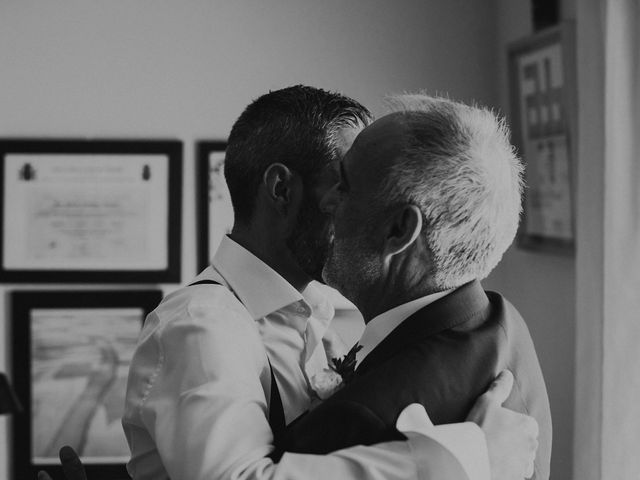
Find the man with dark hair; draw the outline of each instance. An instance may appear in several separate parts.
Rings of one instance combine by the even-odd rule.
[[[300,209],[287,243],[297,265],[303,272],[304,281],[308,284],[308,277],[321,282],[321,274],[327,250],[326,222],[327,217],[319,211],[318,204],[322,194],[335,183],[337,176],[337,165],[359,131],[372,121],[372,116],[366,108],[354,100],[339,94],[304,86],[297,86],[284,89],[262,96],[249,105],[234,124],[230,133],[226,151],[224,172],[234,209],[234,232],[245,230],[255,218],[256,204],[259,200],[259,189],[265,174],[274,163],[284,166],[301,181],[304,193]]]
[[[323,456],[276,452],[274,447],[288,424],[318,401],[318,392],[314,391],[309,380],[328,366],[323,342],[334,309],[310,282],[319,279],[329,243],[329,217],[320,212],[319,201],[338,178],[338,164],[359,131],[372,119],[368,111],[356,102],[338,94],[298,85],[266,94],[247,107],[231,130],[224,169],[233,202],[235,219],[232,233],[224,238],[210,265],[191,284],[171,294],[147,317],[130,368],[123,424],[132,455],[127,468],[134,479],[198,480],[291,478],[390,479],[467,479],[463,465],[475,462],[477,479],[487,472],[490,455],[495,479],[514,479],[512,463],[521,469],[532,460],[535,421],[500,406],[511,388],[508,379],[502,378],[477,403],[469,419],[475,422],[456,425],[456,446],[443,438],[451,438],[449,426],[434,427],[428,436],[406,432],[407,440],[346,449]]]

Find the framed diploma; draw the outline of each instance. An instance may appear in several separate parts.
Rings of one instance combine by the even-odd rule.
[[[0,238],[0,282],[72,282],[167,283],[180,281],[181,198],[182,178],[182,146],[180,141],[34,140],[0,140],[0,220],[2,227]]]
[[[525,180],[524,213],[518,236],[518,245],[524,248],[571,254],[574,250],[575,236],[575,152],[571,144],[575,137],[575,91],[576,85],[575,68],[574,30],[571,24],[565,24],[513,43],[509,48],[509,64],[512,123],[514,140],[525,163]]]
[[[204,269],[210,262],[223,236],[230,232],[233,225],[233,210],[228,188],[224,176],[224,163],[226,143],[219,141],[200,141],[196,145],[197,166],[196,170],[197,174],[196,201],[198,229],[197,252],[198,270]]]
[[[12,377],[19,400],[26,409],[23,413],[15,416],[12,435],[15,478],[36,478],[38,470],[44,468],[58,478],[64,478],[58,458],[58,451],[64,445],[70,445],[78,452],[92,480],[128,478],[124,466],[130,454],[121,425],[128,369],[145,316],[160,302],[162,295],[160,290],[97,291],[50,291],[16,291],[11,294],[12,322]]]

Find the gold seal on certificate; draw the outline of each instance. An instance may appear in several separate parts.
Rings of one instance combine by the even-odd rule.
[[[181,145],[177,142],[138,142],[132,141],[110,142],[83,141],[71,142],[55,141],[25,142],[1,142],[3,180],[2,185],[2,277],[10,281],[45,281],[65,278],[70,281],[152,281],[168,281],[178,273],[177,264],[172,264],[172,249],[177,250],[179,263],[179,245],[172,245],[172,239],[179,239],[180,195],[180,168]]]

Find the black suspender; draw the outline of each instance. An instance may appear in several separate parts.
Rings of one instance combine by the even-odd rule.
[[[269,456],[275,463],[279,460],[283,453],[278,447],[283,437],[286,426],[283,405],[274,373],[274,371],[269,358],[267,356],[271,377],[271,390],[270,397],[269,416],[268,420],[274,437],[274,444],[276,448]],[[202,285],[202,284],[223,285],[213,280],[206,279],[191,283],[189,286]]]
[[[197,281],[190,284],[187,286],[192,286],[204,284],[221,285],[221,286],[223,285],[219,282],[213,280],[205,279],[203,280]]]
[[[268,420],[273,434],[275,448],[269,456],[273,461],[277,463],[284,453],[280,448],[285,434],[286,426],[283,405],[274,373],[270,360],[269,359],[269,364],[271,375],[271,388],[270,399],[269,416]]]

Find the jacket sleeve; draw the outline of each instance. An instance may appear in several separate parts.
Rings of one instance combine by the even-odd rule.
[[[311,411],[300,417],[287,427],[283,441],[282,450],[293,452],[322,454],[356,445],[369,445],[386,440],[402,440],[406,438],[396,430],[390,428],[373,412],[365,406],[351,401],[342,401],[334,402],[330,400]]]

